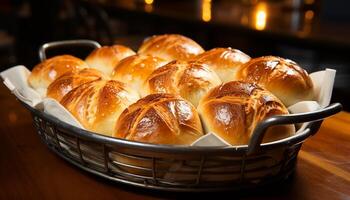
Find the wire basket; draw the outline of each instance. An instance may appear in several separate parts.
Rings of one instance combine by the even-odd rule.
[[[51,150],[67,161],[84,170],[105,178],[118,182],[146,188],[173,191],[213,191],[234,189],[253,188],[277,182],[285,179],[294,171],[298,153],[304,140],[317,132],[324,118],[340,112],[342,108],[341,104],[336,103],[317,111],[306,113],[271,117],[258,124],[248,145],[219,147],[175,146],[150,144],[124,140],[101,135],[75,127],[30,106],[22,102],[25,107],[31,112],[34,124],[41,139]],[[261,144],[262,139],[268,127],[283,124],[297,124],[299,123],[308,123],[305,129],[297,134],[282,140]],[[70,44],[85,44],[97,47],[97,42],[85,41],[67,41],[44,44],[40,51],[40,56],[44,61],[46,48]]]

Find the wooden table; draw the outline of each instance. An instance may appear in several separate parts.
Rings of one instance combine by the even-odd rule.
[[[31,116],[25,109],[4,86],[0,83],[0,103],[1,107],[0,124],[0,199],[165,199],[193,198],[193,196],[218,197],[217,193],[202,194],[174,193],[151,191],[107,181],[76,168],[54,154],[41,142],[32,124]],[[299,154],[297,167],[295,175],[284,184],[279,185],[252,192],[247,191],[237,192],[226,192],[225,195],[234,198],[238,197],[248,199],[350,199],[350,113],[342,112],[325,121],[317,134],[306,142]]]

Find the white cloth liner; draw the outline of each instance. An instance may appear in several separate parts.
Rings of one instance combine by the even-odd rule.
[[[29,105],[37,109],[42,110],[47,113],[65,122],[78,127],[84,129],[84,128],[74,116],[68,111],[58,102],[54,99],[50,98],[42,98],[39,93],[29,86],[27,79],[31,72],[23,65],[19,65],[6,70],[0,73],[4,83],[8,88],[16,97],[24,102]]]

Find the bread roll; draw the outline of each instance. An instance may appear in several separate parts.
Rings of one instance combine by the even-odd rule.
[[[148,94],[155,93],[168,93],[177,94],[189,101],[196,107],[199,101],[204,94],[211,88],[216,86],[220,84],[221,82],[219,78],[214,71],[208,68],[205,64],[195,61],[173,61],[164,66],[159,68],[152,73],[148,78],[146,88]]]
[[[111,74],[115,66],[123,59],[127,57],[135,54],[135,52],[131,49],[125,46],[121,45],[114,45],[112,46],[104,46],[100,48],[95,49],[93,52],[91,52],[85,60],[88,64],[91,67],[97,69],[101,71],[107,75]]]
[[[290,60],[278,57],[272,56],[267,56],[263,57],[255,58],[248,62],[238,69],[235,75],[235,80],[241,80],[256,83],[260,85],[270,91],[282,101],[287,107],[296,103],[300,101],[308,100],[312,100],[314,96],[313,91],[313,84],[311,79],[306,71],[299,66],[294,62]]]
[[[109,136],[113,134],[116,122],[121,112],[131,104],[137,101],[138,97],[137,93],[127,87],[124,83],[113,80],[98,80],[83,84],[66,94],[61,101],[61,104],[76,117],[79,122],[88,130]]]
[[[153,36],[145,40],[141,46],[138,51],[139,54],[146,54],[155,56],[160,57],[168,61],[179,60],[186,60],[190,59],[204,51],[201,46],[194,41],[184,36],[175,34],[166,34],[164,35],[159,35]]]
[[[68,72],[59,77],[54,81],[50,84],[47,90],[47,97],[49,97],[58,100],[56,101],[60,101],[63,97],[65,95],[72,90],[77,87],[85,83],[97,80],[104,79],[108,79],[108,77],[101,72],[95,69],[91,68],[87,68],[78,71]]]
[[[232,76],[241,65],[249,61],[250,57],[246,54],[240,51],[240,50],[229,48],[215,48],[198,55],[193,59],[204,63],[208,65],[211,69],[215,71],[223,83],[224,82],[228,82],[233,80],[233,76]]]
[[[76,70],[80,70],[88,67],[88,65],[82,60],[73,56],[69,55],[59,55],[61,56],[56,56],[48,59],[36,65],[33,69],[28,79],[29,85],[35,89],[43,96],[45,96],[47,88],[55,79],[67,72],[70,72]]]
[[[141,96],[145,96],[144,84],[148,76],[156,69],[162,66],[168,62],[158,57],[147,55],[135,55],[126,58],[121,61],[115,68],[112,74],[112,79],[121,81],[127,84],[136,91],[138,91]]]
[[[255,84],[237,81],[231,81],[216,87],[209,91],[201,100],[197,109],[201,117],[204,128],[206,132],[213,132],[219,135],[223,139],[232,145],[241,145],[248,144],[256,125],[263,120],[270,116],[288,114],[287,108],[283,105],[281,101],[271,93]],[[269,128],[263,139],[263,142],[268,142],[284,138],[294,134],[295,130],[294,125],[282,125]]]
[[[130,106],[125,110],[123,112],[118,119],[114,135],[115,137],[130,140],[149,143],[160,144],[183,145],[188,145],[190,144],[203,135],[201,123],[198,115],[194,107],[190,103],[178,96],[163,93],[161,94],[151,94],[139,100]]]

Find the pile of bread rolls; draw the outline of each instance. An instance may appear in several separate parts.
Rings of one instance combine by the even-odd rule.
[[[248,144],[255,126],[269,116],[289,114],[287,107],[300,101],[313,100],[313,85],[308,73],[294,62],[290,60],[274,56],[269,56],[253,58],[238,50],[230,48],[216,48],[206,51],[194,41],[182,35],[168,34],[154,36],[146,39],[136,53],[131,49],[122,45],[106,46],[96,49],[88,55],[85,61],[70,55],[61,55],[50,58],[36,65],[28,79],[29,85],[43,95],[57,100],[88,130],[104,135],[123,139],[156,144],[189,145],[208,132],[213,132],[232,145]],[[295,133],[294,125],[282,125],[269,128],[264,138],[263,142],[273,141],[287,137]]]

